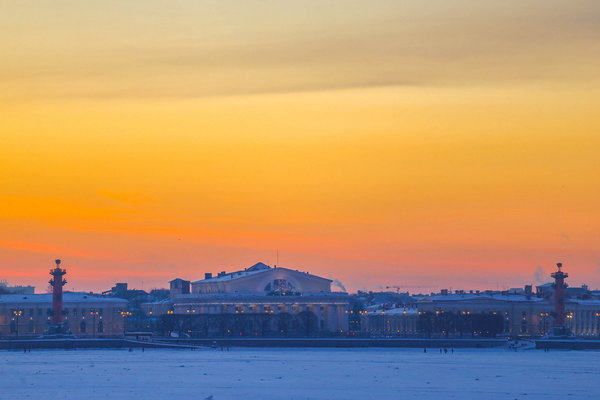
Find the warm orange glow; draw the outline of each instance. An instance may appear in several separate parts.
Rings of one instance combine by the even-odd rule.
[[[116,281],[128,281],[137,288],[164,287],[171,278],[201,279],[203,272],[250,265],[259,260],[274,264],[279,249],[280,263],[341,280],[351,289],[397,285],[427,292],[445,285],[460,288],[514,286],[534,282],[535,267],[564,262],[574,283],[600,284],[598,242],[600,200],[598,43],[584,19],[576,19],[586,7],[564,5],[556,1],[539,2],[539,11],[514,0],[497,6],[477,6],[461,20],[441,2],[435,11],[419,2],[381,2],[379,9],[359,1],[327,2],[317,15],[306,16],[307,5],[223,2],[222,10],[201,5],[134,1],[141,13],[123,9],[123,2],[105,1],[101,10],[92,4],[64,8],[49,2],[30,8],[20,2],[6,4],[0,20],[5,28],[0,36],[0,133],[3,142],[0,163],[0,277],[16,283],[33,283],[43,292],[48,268],[59,257],[69,272],[67,289],[107,289]],[[457,9],[474,6],[472,2],[456,1]]]

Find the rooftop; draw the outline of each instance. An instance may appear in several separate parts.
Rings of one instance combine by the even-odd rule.
[[[25,295],[19,294],[4,294],[0,295],[0,304],[37,303],[52,303],[52,296],[51,292],[46,294],[29,294]],[[125,299],[101,297],[86,293],[76,292],[67,292],[63,294],[63,301],[66,303],[87,303],[85,302],[94,303],[100,302],[107,303],[119,303],[128,302]]]
[[[228,273],[223,273],[219,275],[209,278],[200,280],[193,282],[194,284],[201,283],[228,281],[233,279],[237,279],[265,272],[273,269],[278,267],[273,267],[261,262],[259,262],[246,269],[232,272]],[[310,274],[306,272],[295,270],[297,272],[306,274],[316,278],[327,279]],[[281,268],[284,269],[289,269],[287,268]]]
[[[427,298],[422,299],[419,301],[468,301],[484,299],[491,300],[509,302],[528,302],[547,301],[543,298],[533,297],[529,297],[522,295],[505,295],[501,294],[465,293],[463,294],[434,295]]]

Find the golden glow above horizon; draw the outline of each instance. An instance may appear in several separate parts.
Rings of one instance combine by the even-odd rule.
[[[226,266],[246,266],[260,260],[273,264],[278,248],[282,264],[337,278],[352,288],[375,288],[379,285],[423,286],[424,292],[442,286],[511,286],[532,282],[538,264],[550,270],[555,261],[563,261],[573,281],[599,285],[600,134],[598,70],[599,6],[593,1],[503,2],[494,6],[464,1],[400,2],[227,2],[106,1],[101,3],[5,1],[0,21],[5,28],[0,37],[0,128],[3,156],[0,160],[0,277],[15,283],[43,283],[54,258],[63,258],[74,289],[102,288],[117,280],[160,287],[175,276],[193,279]]]

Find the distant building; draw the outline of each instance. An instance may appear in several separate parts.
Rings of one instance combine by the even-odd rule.
[[[588,285],[583,285],[579,287],[566,287],[565,292],[566,297],[571,298],[593,298],[594,296],[593,291],[589,290]],[[550,282],[545,284],[536,286],[536,296],[546,298],[551,298],[554,294],[554,284]]]
[[[346,332],[348,328],[348,316],[349,296],[345,293],[336,293],[331,291],[331,280],[307,273],[286,268],[271,267],[263,263],[258,263],[249,268],[229,273],[222,271],[214,276],[210,273],[205,273],[205,279],[193,282],[177,278],[171,281],[171,298],[165,301],[143,304],[142,307],[148,315],[161,316],[167,325],[164,330],[193,336],[213,336],[242,335],[259,336],[286,335],[305,336]]]
[[[34,294],[35,290],[35,286],[9,286],[8,282],[4,280],[0,281],[0,294],[23,294],[25,295],[30,294]]]
[[[554,320],[554,305],[551,298],[508,294],[494,294],[490,295],[482,293],[476,294],[454,294],[436,295],[421,299],[416,305],[422,322],[431,316],[432,334],[446,334],[441,330],[446,330],[449,335],[460,336],[473,334],[484,335],[483,329],[472,327],[476,316],[486,315],[496,317],[500,324],[497,330],[497,334],[510,335],[524,335],[543,336],[551,333]],[[565,300],[566,318],[565,325],[573,334],[581,336],[600,336],[600,300],[569,298]],[[449,329],[444,329],[446,325],[435,321],[453,316],[456,322],[447,325]]]
[[[552,321],[548,318],[542,319],[541,315],[549,316],[552,310],[552,303],[541,298],[524,296],[516,294],[455,293],[435,295],[420,300],[417,306],[420,319],[420,330],[422,334],[437,334],[451,336],[460,336],[477,335],[492,336],[500,334],[510,334],[543,335],[550,331]],[[490,322],[493,328],[488,329],[483,326],[487,323],[479,324],[483,316],[496,321]]]
[[[556,282],[536,286],[535,294],[531,285],[526,285],[522,288],[512,288],[506,291],[492,290],[454,290],[442,289],[440,293],[428,295],[414,296],[415,303],[395,304],[389,301],[374,301],[373,293],[358,293],[366,306],[360,312],[361,332],[375,336],[406,336],[410,335],[459,337],[478,336],[490,337],[497,336],[534,336],[557,335],[557,326],[564,327],[563,332],[585,337],[600,337],[600,292],[591,290],[585,285],[573,287]],[[563,279],[569,275],[561,271],[562,264],[558,264],[558,271],[550,275],[556,280],[559,274]],[[562,285],[560,292],[555,289]]]
[[[185,294],[190,294],[190,289],[191,285],[189,284],[192,282],[178,278],[169,282],[170,284],[170,292],[171,296]]]
[[[116,296],[120,294],[124,294],[124,293],[128,292],[128,283],[116,283],[111,289],[106,291],[102,292],[103,295],[111,295]]]
[[[72,333],[77,337],[119,337],[124,335],[124,319],[121,312],[127,310],[127,301],[122,299],[98,297],[90,294],[82,293],[68,293],[63,293],[63,309],[64,319]],[[25,337],[36,337],[45,333],[52,317],[52,294],[1,294],[0,299],[0,337],[6,338]]]
[[[361,312],[361,324],[362,332],[370,334],[372,336],[414,336],[419,333],[417,325],[418,319],[418,312],[416,308],[408,308],[400,307],[402,308],[380,309],[368,311],[366,310]]]
[[[365,307],[377,306],[378,307],[391,309],[392,308],[406,307],[413,308],[417,299],[413,297],[407,292],[393,292],[387,291],[377,292],[371,291],[367,292],[363,291],[358,291],[355,297],[365,305]]]

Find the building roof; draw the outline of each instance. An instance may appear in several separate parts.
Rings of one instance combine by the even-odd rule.
[[[264,263],[260,262],[257,263],[247,269],[247,271],[256,271],[270,269],[271,267]]]
[[[529,297],[522,295],[514,295],[492,294],[477,294],[465,293],[463,294],[435,295],[419,300],[420,301],[463,301],[484,300],[488,300],[508,302],[528,302],[547,301],[545,298]]]
[[[548,283],[541,284],[536,286],[536,288],[542,288],[553,287],[553,283],[552,282],[548,282]]]
[[[416,299],[407,293],[385,292],[374,292],[371,302],[372,304],[376,304],[395,303],[400,304],[413,303]]]
[[[255,274],[265,272],[267,269],[261,269],[259,270],[251,270],[253,271],[248,270],[236,271],[219,276],[215,276],[210,278],[199,280],[191,283],[198,283],[215,282],[226,281],[239,278],[244,277]]]
[[[169,283],[178,282],[190,282],[188,281],[180,278],[176,278],[170,281],[169,282]]]
[[[215,276],[208,278],[192,282],[193,284],[202,283],[209,283],[216,282],[229,281],[235,279],[243,278],[248,276],[266,272],[272,270],[276,268],[283,269],[299,273],[305,274],[314,278],[322,279],[330,281],[332,280],[314,275],[304,272],[287,268],[270,267],[270,266],[261,262],[259,262],[246,269]]]
[[[52,303],[52,293],[46,294],[30,294],[26,295],[18,294],[4,294],[0,295],[0,304],[21,304],[26,303],[47,304]],[[127,300],[119,298],[100,297],[86,293],[76,292],[67,292],[63,294],[63,299],[64,303],[96,303],[100,302],[105,303],[126,303]]]
[[[573,303],[583,305],[596,306],[600,306],[600,300],[598,299],[573,299],[569,298],[564,300],[567,303]]]

